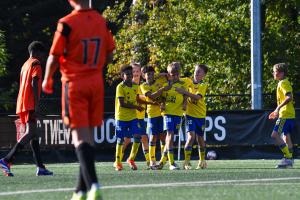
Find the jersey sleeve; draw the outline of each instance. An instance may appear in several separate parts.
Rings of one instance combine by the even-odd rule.
[[[141,86],[140,84],[140,89],[142,94],[146,95],[150,90],[149,86],[148,88],[147,85],[143,84]]]
[[[141,87],[139,85],[137,88],[137,95],[142,95],[143,94],[141,90]]]
[[[42,78],[42,70],[40,64],[37,64],[31,67],[33,68],[32,71],[31,76],[32,78],[37,77],[40,79]]]
[[[124,97],[125,97],[123,86],[122,88],[121,85],[118,85],[116,91],[116,96],[117,98]]]
[[[286,93],[291,93],[292,92],[292,88],[290,83],[287,81],[283,81],[281,85],[281,89],[284,95],[288,94]]]
[[[203,98],[205,96],[207,88],[207,84],[201,84],[196,92],[196,95],[201,95]]]
[[[50,51],[50,55],[60,56],[64,54],[64,49],[65,51],[67,39],[71,31],[71,30],[70,26],[65,23],[61,22],[58,22],[57,29],[54,36],[52,45]]]

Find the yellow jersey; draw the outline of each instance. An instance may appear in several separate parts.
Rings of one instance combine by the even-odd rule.
[[[145,117],[145,115],[146,111],[145,111],[147,106],[145,105],[147,104],[139,104],[140,106],[144,108],[144,109],[145,110],[141,111],[136,110],[137,118],[138,119],[144,119]],[[143,94],[141,93],[141,89],[140,86],[142,85],[139,85],[139,94]],[[146,100],[145,98],[144,100]]]
[[[183,115],[183,111],[182,106],[183,108],[184,95],[181,94],[175,91],[175,89],[176,87],[186,89],[184,90],[188,90],[185,83],[186,82],[180,81],[177,82],[172,84],[172,86],[170,90],[166,91],[163,92],[162,96],[165,100],[165,109],[162,113],[162,115],[170,115],[181,116]],[[163,86],[167,86],[167,83],[166,85]]]
[[[164,85],[168,83],[168,80],[166,76],[159,76],[155,77],[155,83],[159,84]]]
[[[284,79],[280,81],[279,82],[277,88],[277,105],[279,105],[285,100],[287,92],[292,94],[292,88],[290,82],[287,80],[289,79]],[[294,108],[293,101],[290,101],[290,102],[281,108],[279,112],[279,118],[295,118],[295,110]]]
[[[132,86],[130,87],[121,82],[122,83],[119,83],[116,89],[115,106],[115,118],[116,120],[125,121],[130,121],[137,118],[137,114],[136,109],[132,109],[121,107],[119,103],[119,98],[122,97],[124,98],[124,102],[128,104],[137,105],[138,105],[136,98],[140,93],[139,86],[133,83],[132,82]]]
[[[158,90],[163,87],[163,86],[162,82],[158,81],[156,81],[151,85],[147,83],[146,82],[141,85],[140,86],[142,94],[144,94],[144,95],[149,92],[152,93],[156,92]],[[160,105],[147,104],[147,116],[150,118],[158,117],[161,116]],[[146,101],[149,102],[154,102],[148,97],[146,97]],[[158,103],[159,102],[161,101],[159,96],[157,99]]]
[[[191,78],[187,77],[183,77],[179,79],[184,82],[187,88],[192,87],[193,83],[193,80]]]
[[[205,118],[206,116],[206,109],[205,96],[208,85],[202,81],[198,83],[192,83],[192,84],[188,91],[196,95],[201,95],[202,97],[201,99],[197,100],[193,99],[189,97],[188,100],[187,108],[186,113],[188,115],[197,118]]]

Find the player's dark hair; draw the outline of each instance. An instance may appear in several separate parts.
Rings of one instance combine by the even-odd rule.
[[[28,47],[28,50],[29,54],[39,52],[46,52],[46,49],[43,43],[39,41],[34,41],[30,43]]]
[[[144,73],[155,72],[154,68],[151,66],[145,66],[144,68],[143,66],[142,73],[143,73],[146,74]]]
[[[132,66],[130,65],[124,64],[122,65],[121,65],[120,69],[120,73],[124,73],[125,71],[132,70]]]
[[[208,70],[208,66],[204,64],[197,64],[196,63],[195,68],[198,67],[202,69],[203,69],[204,73],[207,74]]]
[[[287,74],[288,70],[288,65],[285,63],[278,63],[274,65],[274,68],[279,72],[283,72],[285,76]]]

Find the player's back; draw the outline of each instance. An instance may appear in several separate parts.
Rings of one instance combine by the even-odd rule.
[[[107,54],[114,48],[112,37],[106,25],[105,19],[95,10],[88,9],[86,10],[75,10],[71,13],[65,17],[59,20],[59,24],[61,24],[62,28],[66,35],[66,47],[63,59],[61,59],[61,69],[63,80],[77,79],[83,77],[87,77],[98,73],[102,73],[102,69],[105,63]]]
[[[34,95],[32,85],[32,81],[35,76],[39,78],[38,85],[38,94],[40,97],[41,89],[41,82],[42,72],[39,60],[35,58],[29,58],[23,65],[21,70],[20,77],[20,86],[17,101],[16,113],[18,114],[25,111],[34,110]]]

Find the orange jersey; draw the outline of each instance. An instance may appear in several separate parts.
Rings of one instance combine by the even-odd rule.
[[[40,96],[41,91],[42,71],[40,61],[35,58],[29,58],[23,65],[21,70],[20,77],[20,86],[18,95],[17,102],[16,114],[18,114],[29,111],[35,109],[34,94],[33,92],[32,81],[34,77],[38,77],[39,78],[38,85],[38,95]]]
[[[76,80],[99,74],[99,78],[102,79],[102,70],[106,60],[107,55],[113,51],[115,47],[115,44],[111,33],[107,27],[105,19],[95,10],[89,9],[84,10],[74,10],[68,15],[60,19],[58,23],[57,30],[55,34],[50,52],[50,55],[59,56],[60,58],[60,68],[62,75],[62,82]]]

